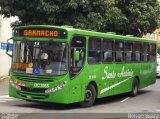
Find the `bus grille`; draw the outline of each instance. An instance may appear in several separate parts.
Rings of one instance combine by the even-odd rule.
[[[26,92],[20,91],[22,92],[18,92],[19,95],[24,98],[35,99],[43,99],[48,98],[48,95],[44,94],[38,94]]]
[[[15,74],[13,75],[15,78],[16,79],[29,82],[53,82],[53,78],[51,77],[38,76],[32,75],[23,75]]]
[[[43,88],[32,88],[20,86],[21,87],[21,91],[29,92],[34,93],[45,93],[45,90],[47,89]]]

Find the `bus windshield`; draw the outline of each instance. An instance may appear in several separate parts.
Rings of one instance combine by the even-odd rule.
[[[43,75],[63,75],[67,73],[68,65],[68,58],[67,60],[68,54],[68,47],[67,43],[63,43],[51,41],[27,41],[23,40],[25,41],[16,41],[14,42],[13,61],[12,69],[14,72],[30,74]]]

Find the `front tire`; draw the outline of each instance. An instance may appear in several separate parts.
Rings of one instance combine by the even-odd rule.
[[[96,95],[96,90],[94,86],[91,84],[89,84],[86,89],[85,97],[84,101],[79,103],[81,107],[89,107],[93,105],[95,101],[96,97],[97,93]]]
[[[137,96],[139,88],[139,83],[137,79],[135,78],[133,81],[132,86],[131,97],[133,97]]]

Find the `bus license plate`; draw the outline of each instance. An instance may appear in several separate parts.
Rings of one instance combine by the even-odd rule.
[[[34,88],[49,88],[49,84],[39,83],[34,83]]]

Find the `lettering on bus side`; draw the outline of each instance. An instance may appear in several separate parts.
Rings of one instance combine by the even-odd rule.
[[[125,69],[125,68],[123,65],[121,72],[117,72],[113,71],[114,72],[108,72],[108,67],[107,65],[104,69],[104,72],[105,76],[101,78],[103,79],[101,80],[105,80],[106,79],[120,77],[118,78],[131,76],[132,78],[133,74],[133,70],[131,69]]]

